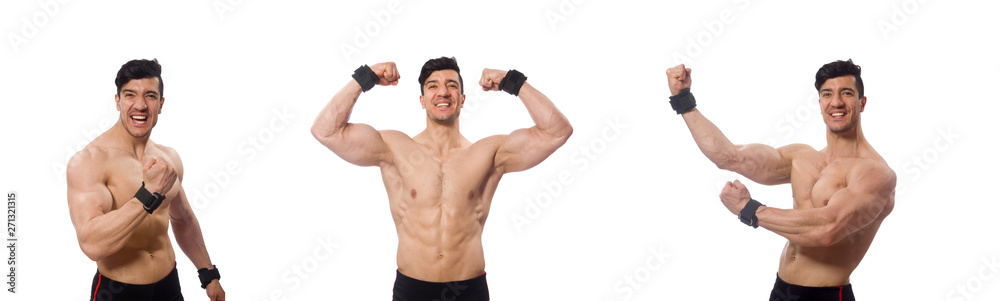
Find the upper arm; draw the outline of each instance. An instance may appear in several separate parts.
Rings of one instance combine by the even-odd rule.
[[[833,194],[825,207],[821,209],[826,212],[829,225],[827,231],[827,239],[832,243],[839,241],[851,234],[866,227],[878,218],[886,208],[888,202],[892,199],[896,182],[896,177],[894,172],[886,166],[876,163],[863,163],[853,169],[847,179],[847,185]]]
[[[377,166],[380,162],[388,161],[391,157],[389,148],[383,136],[393,134],[388,131],[378,131],[369,125],[357,123],[349,123],[342,130],[330,131],[322,129],[316,126],[313,127],[312,133],[318,141],[344,160],[350,163],[361,166]]]
[[[773,185],[789,183],[791,178],[792,164],[794,158],[799,151],[810,148],[807,145],[797,144],[788,145],[777,148],[762,144],[748,144],[746,145],[737,145],[735,154],[732,159],[720,164],[720,168],[736,172],[755,182],[767,185]]]
[[[174,198],[171,202],[169,208],[169,212],[168,212],[171,223],[177,224],[178,223],[184,223],[189,222],[195,219],[194,213],[189,203],[183,188],[181,187]]]
[[[72,157],[67,165],[67,198],[71,219],[79,237],[87,222],[110,211],[113,202],[113,198],[105,183],[103,169],[97,161],[99,155],[88,149],[84,149]]]
[[[535,166],[540,163],[554,152],[567,141],[569,136],[558,137],[549,135],[536,127],[515,130],[510,134],[502,137],[494,161],[494,166],[503,173],[522,171]]]

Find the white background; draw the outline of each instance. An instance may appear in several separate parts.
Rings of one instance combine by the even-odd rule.
[[[378,170],[349,165],[315,141],[308,130],[319,110],[361,64],[396,61],[403,79],[398,87],[377,87],[360,98],[351,120],[416,135],[424,126],[416,79],[424,60],[455,55],[463,70],[468,100],[461,121],[464,135],[472,140],[532,125],[527,112],[516,98],[500,92],[480,93],[475,85],[483,68],[519,69],[567,115],[576,131],[565,145],[537,168],[505,176],[496,195],[484,238],[491,295],[494,300],[682,300],[767,299],[785,239],[764,229],[749,229],[727,212],[716,197],[724,182],[737,177],[718,170],[698,151],[682,121],[669,109],[665,69],[682,62],[691,67],[700,109],[736,143],[806,143],[821,149],[826,143],[813,85],[815,70],[829,61],[851,58],[863,67],[868,105],[862,117],[866,137],[898,173],[896,206],[851,279],[861,300],[998,300],[1000,291],[996,262],[998,256],[995,139],[1000,64],[995,1],[846,1],[819,4],[790,1],[668,1],[646,2],[549,0],[485,3],[403,0],[389,10],[391,1],[281,2],[215,0],[180,3],[49,1],[4,1],[0,6],[0,191],[19,192],[18,294],[2,293],[3,300],[80,300],[87,299],[95,266],[79,249],[66,207],[64,166],[69,156],[117,121],[113,80],[121,64],[134,58],[157,58],[163,64],[166,102],[152,140],[176,148],[185,163],[184,189],[193,200],[213,262],[220,267],[229,300],[310,300],[389,300],[394,276],[396,237]],[[772,207],[791,208],[790,187],[747,184],[754,197]],[[203,300],[194,267],[175,245],[183,290],[188,300]],[[319,240],[334,246],[329,257]]]

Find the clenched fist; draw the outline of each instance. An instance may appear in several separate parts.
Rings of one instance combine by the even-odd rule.
[[[377,76],[378,74],[379,81],[378,85],[384,86],[393,85],[397,85],[400,77],[399,73],[394,62],[384,62],[369,66],[370,68]]]
[[[501,70],[495,69],[484,69],[479,84],[482,87],[483,91],[499,91],[499,84],[503,79],[506,75],[508,71]]]
[[[691,87],[691,76],[690,78],[691,68],[685,68],[685,64],[681,64],[672,68],[667,69],[666,72],[668,79],[669,88],[672,96],[676,95],[682,90]]]
[[[225,292],[220,283],[218,279],[215,279],[210,282],[206,288],[206,293],[210,299],[210,301],[225,301]]]
[[[143,167],[143,179],[146,189],[151,192],[155,192],[164,195],[171,189],[175,182],[177,176],[172,166],[166,161],[160,158],[154,157],[145,157]]]
[[[750,194],[745,185],[738,180],[727,182],[720,194],[720,198],[723,203],[731,213],[738,215],[741,211],[744,208],[751,198]]]

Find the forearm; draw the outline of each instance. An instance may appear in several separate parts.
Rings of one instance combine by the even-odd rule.
[[[79,230],[77,234],[82,251],[91,259],[97,261],[120,250],[129,239],[134,231],[145,219],[149,214],[143,207],[141,202],[134,198],[117,209],[89,220]]]
[[[737,147],[721,132],[721,130],[710,121],[696,108],[682,115],[682,116],[701,152],[712,162],[717,166],[722,169],[732,170],[732,165],[737,161],[738,151]]]
[[[572,128],[568,120],[545,95],[526,82],[521,88],[518,93],[519,97],[525,106],[535,124],[534,128],[550,137],[567,138],[572,132]]]
[[[347,128],[350,115],[357,100],[362,92],[362,87],[353,79],[342,88],[320,112],[316,119],[312,128],[313,135],[317,138],[330,137],[338,134]]]
[[[820,208],[802,209],[783,209],[761,206],[756,212],[758,219],[758,225],[786,238],[792,243],[804,246],[829,246],[843,239],[842,232],[838,231],[836,218],[823,213]]]
[[[198,221],[195,217],[192,216],[184,220],[174,221],[171,223],[175,238],[181,249],[184,253],[198,269],[205,268],[211,268],[212,264]]]

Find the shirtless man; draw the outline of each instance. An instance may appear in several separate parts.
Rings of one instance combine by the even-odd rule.
[[[117,88],[115,100],[121,121],[95,139],[70,159],[67,170],[69,212],[82,250],[91,260],[97,261],[97,269],[89,295],[91,300],[182,300],[174,253],[167,231],[169,223],[179,246],[199,270],[199,276],[210,300],[225,300],[225,293],[219,282],[219,274],[210,260],[199,225],[181,186],[183,167],[179,156],[173,149],[152,142],[149,137],[163,106],[161,67],[155,59],[129,61],[121,67],[115,81]]]
[[[791,144],[776,149],[762,144],[735,145],[694,106],[694,97],[690,94],[691,70],[682,65],[667,70],[672,106],[683,118],[700,150],[719,168],[736,172],[755,182],[767,185],[791,183],[794,210],[762,206],[752,198],[746,187],[738,181],[726,183],[720,195],[723,204],[743,222],[754,227],[761,226],[789,240],[780,259],[776,282],[769,300],[854,300],[849,277],[865,255],[882,221],[893,210],[896,175],[864,137],[860,122],[866,102],[860,68],[849,60],[828,63],[817,71],[815,85],[819,93],[819,105],[826,126],[827,148],[816,150],[805,144]]]
[[[535,123],[532,128],[514,130],[511,134],[491,136],[472,143],[459,132],[459,115],[465,101],[464,84],[455,59],[443,57],[426,62],[418,79],[421,85],[420,103],[426,112],[426,130],[412,138],[401,132],[392,130],[376,130],[369,125],[348,122],[353,107],[361,93],[376,85],[396,85],[400,76],[393,62],[358,67],[352,80],[338,92],[320,113],[312,128],[312,133],[320,142],[346,161],[361,166],[378,166],[381,170],[398,236],[397,263],[398,268],[392,300],[489,300],[485,276],[485,262],[481,238],[494,193],[503,174],[525,170],[539,164],[565,142],[572,133],[571,125],[549,99],[529,84],[521,72],[484,69],[479,84],[486,91],[501,90],[519,96]]]

